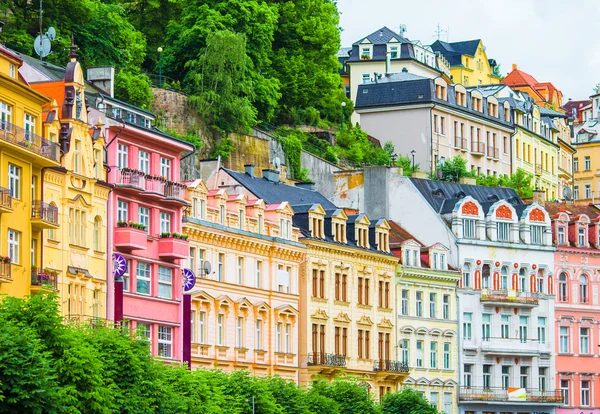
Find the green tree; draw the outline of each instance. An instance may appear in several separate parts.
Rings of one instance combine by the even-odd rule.
[[[445,161],[444,164],[439,167],[442,173],[441,181],[458,182],[461,177],[476,177],[476,173],[473,171],[467,171],[467,164],[466,160],[459,155],[457,155],[453,158]]]
[[[396,166],[402,167],[403,171],[403,175],[410,176],[412,173],[413,167],[412,162],[412,158],[409,156],[400,154],[396,160]],[[420,171],[420,166],[418,163],[414,165],[414,171]]]
[[[308,392],[308,398],[318,403],[317,407],[312,406],[312,412],[321,413],[328,413],[351,414],[357,413],[366,414],[377,414],[380,412],[379,408],[368,391],[366,384],[352,377],[342,377],[334,379],[331,383],[325,380],[318,380],[312,383],[310,390]],[[324,407],[326,411],[321,411]]]
[[[147,75],[141,74],[137,74],[124,70],[120,70],[115,77],[115,97],[131,104],[147,110],[151,110],[154,97],[152,93],[150,80]]]
[[[533,191],[532,184],[533,176],[530,174],[519,168],[510,178],[508,182],[508,186],[515,189],[518,195],[522,198],[533,198]]]
[[[387,394],[383,397],[381,406],[382,410],[382,414],[438,414],[438,411],[427,401],[423,398],[419,392],[412,388],[404,387],[400,391]]]

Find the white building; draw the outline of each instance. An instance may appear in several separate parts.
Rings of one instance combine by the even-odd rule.
[[[549,215],[540,204],[524,204],[513,189],[460,184],[404,177],[391,168],[369,168],[363,172],[363,184],[356,186],[346,185],[346,181],[356,183],[356,178],[340,174],[336,184],[338,192],[332,201],[340,206],[360,208],[370,214],[386,217],[395,221],[428,246],[438,242],[449,247],[447,264],[462,271],[462,278],[458,291],[458,317],[461,354],[458,363],[460,374],[459,407],[462,414],[498,413],[554,413],[562,398],[553,388],[555,371],[554,354],[554,297],[552,287],[554,256]]]

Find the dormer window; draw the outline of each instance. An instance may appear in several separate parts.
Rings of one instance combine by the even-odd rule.
[[[441,270],[447,270],[446,263],[446,254],[441,252],[433,252],[431,255],[431,263],[432,269]]]
[[[544,226],[538,225],[532,225],[530,226],[531,238],[531,244],[537,245],[541,245],[545,244],[543,242]]]
[[[360,227],[356,229],[356,240],[358,247],[369,248],[368,233],[368,228],[360,228]]]
[[[361,59],[370,59],[371,57],[371,47],[369,46],[362,46],[360,56],[361,54]]]
[[[488,110],[488,114],[489,116],[498,117],[498,108],[496,104],[491,102],[488,102],[487,108]]]
[[[323,229],[324,225],[324,221],[322,217],[313,217],[312,220],[312,225],[311,234],[313,238],[320,238],[320,239],[324,238],[324,231]]]
[[[16,78],[16,67],[13,63],[9,64],[9,76],[12,78]]]
[[[474,219],[463,219],[463,237],[467,239],[475,239],[477,238],[476,229],[476,220]]]
[[[564,245],[566,244],[565,231],[565,226],[561,225],[560,224],[557,228],[557,240],[559,245]]]
[[[380,231],[378,232],[377,233],[377,244],[378,250],[386,252],[390,251],[389,250],[389,234],[386,232]]]
[[[437,84],[436,87],[436,97],[437,99],[446,100],[447,94],[446,90],[447,88],[445,86]]]
[[[339,243],[346,243],[346,224],[342,222],[334,222],[333,225],[334,240]]]
[[[579,227],[578,230],[578,247],[585,247],[587,244],[586,231],[585,227]]]
[[[504,222],[498,222],[497,225],[497,240],[501,242],[510,242],[510,223]]]
[[[504,109],[504,120],[508,122],[510,119],[510,108],[506,107]]]
[[[463,92],[456,91],[456,104],[464,107],[465,105],[466,107],[466,94]]]
[[[389,50],[390,54],[390,58],[392,59],[396,59],[399,57],[398,50],[398,46],[390,46]]]
[[[471,109],[476,110],[474,111],[482,112],[482,99],[478,97],[473,96],[472,99],[471,105]]]
[[[404,251],[403,255],[404,261],[403,261],[405,266],[414,267],[419,267],[419,252],[417,249],[407,248]]]

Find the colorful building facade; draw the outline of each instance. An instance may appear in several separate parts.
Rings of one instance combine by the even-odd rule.
[[[562,111],[562,92],[558,89],[550,82],[539,82],[531,75],[519,69],[516,64],[512,64],[512,71],[505,76],[500,83],[510,86],[512,89],[521,91],[529,95],[541,107],[555,110]]]
[[[390,224],[390,249],[402,260],[396,272],[396,321],[400,359],[413,369],[410,376],[404,381],[403,385],[415,388],[440,412],[447,414],[458,413],[458,368],[459,352],[456,289],[457,283],[460,279],[460,273],[449,268],[446,261],[440,259],[448,254],[448,248],[440,244],[426,247],[393,221]]]
[[[44,175],[43,188],[45,202],[57,212],[58,225],[45,229],[43,240],[43,256],[37,270],[32,269],[32,281],[37,278],[39,285],[49,284],[59,287],[61,313],[67,319],[73,321],[93,320],[106,318],[107,281],[106,277],[107,255],[107,229],[109,186],[106,182],[106,173],[104,167],[104,138],[101,133],[101,125],[89,125],[85,92],[85,80],[73,46],[70,61],[65,68],[64,79],[32,83],[35,89],[53,99],[53,103],[46,106],[44,128],[51,137],[58,137],[62,154],[60,167],[48,169]]]
[[[248,200],[247,196],[219,189],[209,191],[201,180],[188,184],[188,201],[192,207],[184,218],[184,231],[190,242],[187,267],[193,270],[197,276],[195,287],[191,292],[191,368],[218,368],[227,371],[246,368],[257,375],[277,375],[298,383],[300,379],[299,328],[299,303],[300,265],[305,259],[305,246],[298,242],[298,228],[291,226],[293,211],[288,203],[266,204],[260,199]]]
[[[555,255],[555,332],[556,372],[555,385],[564,398],[564,406],[558,409],[558,413],[568,413],[595,412],[594,407],[600,406],[600,383],[597,378],[600,369],[598,339],[600,335],[597,324],[600,317],[598,290],[599,286],[597,274],[600,269],[599,243],[600,237],[599,210],[591,205],[563,203],[546,203],[546,209],[550,212],[552,219],[553,238],[557,249]]]
[[[43,183],[45,175],[50,168],[59,167],[61,154],[57,136],[44,135],[43,123],[46,115],[42,107],[50,102],[49,98],[32,88],[19,74],[19,69],[23,63],[21,58],[0,45],[0,170],[3,174],[0,178],[0,255],[2,259],[0,266],[0,293],[18,297],[36,293],[41,289],[56,288],[55,281],[37,278],[37,268],[42,266],[42,251],[44,232],[49,229],[56,230],[61,228],[56,207],[49,205],[44,199]]]

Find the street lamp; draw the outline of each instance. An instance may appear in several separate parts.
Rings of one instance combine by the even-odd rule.
[[[253,396],[252,396],[250,401],[250,399],[246,399],[246,402],[250,402],[251,400],[252,406],[252,413],[255,414],[255,397]]]
[[[347,102],[343,101],[341,103],[342,108],[341,117],[341,124],[340,133],[343,133],[344,125],[344,109],[346,105],[346,103]]]
[[[158,47],[157,51],[159,55],[159,77],[158,84],[159,88],[162,88],[162,55],[163,49],[162,47]]]
[[[416,151],[414,150],[411,151],[412,159],[412,172],[416,171],[415,170],[415,157]]]

